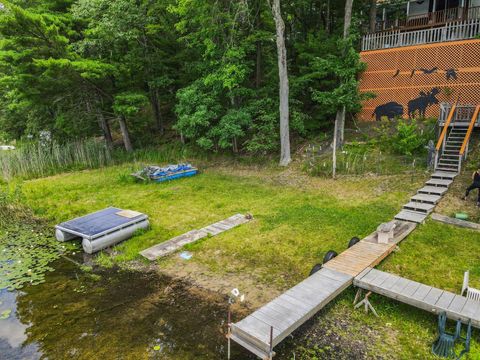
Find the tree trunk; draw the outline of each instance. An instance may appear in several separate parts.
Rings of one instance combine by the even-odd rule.
[[[257,41],[256,44],[256,68],[255,85],[257,89],[260,87],[262,76],[262,46],[261,41]],[[261,26],[261,0],[257,0],[256,19],[256,29],[259,30]]]
[[[375,33],[376,22],[377,10],[377,6],[376,4],[377,0],[371,0],[370,6],[369,17],[369,31],[373,33],[374,31]]]
[[[131,142],[129,133],[126,122],[126,118],[122,115],[118,117],[120,128],[122,135],[125,148],[127,152],[129,152],[133,151],[133,147]]]
[[[104,135],[105,140],[108,147],[111,148],[113,147],[113,139],[111,133],[111,131],[109,125],[102,112],[100,109],[97,109],[97,116],[100,127]]]
[[[150,88],[149,90],[150,94],[150,101],[155,121],[155,125],[158,132],[162,135],[164,134],[164,130],[162,118],[160,108],[158,97],[158,91],[159,90]]]
[[[345,7],[344,24],[344,28],[343,35],[344,39],[348,37],[349,35],[350,25],[351,27],[352,14],[353,0],[346,0]]]
[[[331,2],[332,1],[328,0],[327,1],[326,7],[327,5],[326,14],[326,30],[327,34],[330,34],[331,26]]]
[[[336,149],[343,146],[344,138],[345,119],[346,109],[343,105],[337,112],[335,121],[334,142],[334,146],[335,150],[333,153],[333,162],[334,166],[333,177],[335,177],[336,157]],[[352,14],[353,0],[346,0],[345,6],[344,25],[343,38],[345,39],[349,36],[349,32],[351,24]]]
[[[346,110],[344,105],[343,107],[337,110],[336,121],[337,130],[335,134],[337,137],[336,143],[337,147],[342,147],[344,140],[345,116]],[[345,7],[344,26],[343,37],[344,39],[348,38],[351,24],[353,0],[346,0]]]
[[[279,75],[279,96],[280,104],[279,108],[280,114],[280,139],[281,147],[280,166],[287,166],[291,161],[289,127],[289,87],[287,65],[287,55],[284,36],[285,24],[282,18],[281,13],[280,0],[273,0],[271,6],[276,28],[276,35]]]
[[[113,140],[110,129],[106,120],[100,108],[94,105],[95,109],[94,111],[92,108],[91,102],[89,98],[88,99],[87,97],[86,102],[87,111],[91,114],[95,113],[96,115],[99,126],[103,134],[106,143],[109,148],[113,148]]]

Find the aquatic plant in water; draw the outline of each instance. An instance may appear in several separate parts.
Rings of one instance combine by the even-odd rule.
[[[43,233],[33,224],[15,222],[7,225],[4,224],[0,229],[0,290],[5,288],[9,290],[20,289],[26,284],[35,285],[44,282],[44,273],[55,270],[49,264],[54,260],[58,259],[63,248],[54,238]]]

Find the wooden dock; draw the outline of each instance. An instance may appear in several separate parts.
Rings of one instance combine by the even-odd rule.
[[[215,236],[242,224],[249,222],[252,218],[251,216],[237,214],[226,219],[210,225],[198,230],[193,230],[164,242],[144,250],[139,253],[149,260],[153,261],[160,257],[166,256],[178,250],[183,246],[197,241],[208,236]]]
[[[329,269],[322,269],[317,272],[239,322],[231,325],[229,338],[241,345],[262,359],[270,359],[274,356],[273,347],[277,345],[286,337],[332,300],[353,282],[353,276]]]
[[[353,283],[353,279],[366,269],[376,265],[393,251],[399,242],[409,235],[417,225],[409,222],[397,221],[393,239],[387,244],[378,244],[377,239],[377,232],[370,235],[325,264],[322,269],[298,284],[239,322],[230,325],[229,340],[233,340],[262,359],[270,359],[274,356],[273,348],[277,345],[287,336],[319,311],[345,289]]]
[[[472,326],[480,328],[480,302],[443,290],[388,273],[371,268],[367,268],[358,276],[354,280],[354,285],[362,289],[383,295],[390,298],[436,314],[445,311],[448,318],[455,320],[460,320],[465,323],[471,322]]]
[[[385,258],[396,248],[397,244],[407,237],[416,227],[415,223],[399,221],[395,221],[396,225],[393,240],[387,244],[377,243],[377,232],[372,234],[326,263],[323,267],[334,270],[339,271],[352,276],[356,276],[369,267],[373,267],[379,264]]]

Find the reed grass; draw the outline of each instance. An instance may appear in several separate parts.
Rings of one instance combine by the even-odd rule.
[[[100,168],[130,162],[148,162],[156,164],[169,162],[186,161],[188,157],[194,155],[192,149],[180,144],[165,145],[160,148],[150,148],[142,149],[129,153],[121,149],[109,149],[104,142],[93,139],[88,139],[67,143],[53,142],[47,146],[37,143],[25,144],[14,150],[0,152],[0,173],[4,181],[9,181],[13,179],[31,179],[49,176],[64,172]]]
[[[342,175],[362,175],[369,174],[381,176],[382,175],[390,175],[403,174],[426,170],[426,157],[415,157],[394,155],[376,150],[371,150],[363,152],[340,152],[337,156],[337,174]],[[309,155],[303,165],[305,171],[313,176],[326,177],[330,177],[332,174],[333,163],[331,154],[324,154],[319,156]]]

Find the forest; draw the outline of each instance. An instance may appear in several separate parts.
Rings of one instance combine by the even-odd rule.
[[[357,76],[363,68],[358,52],[360,34],[368,29],[375,16],[375,1],[303,0],[286,1],[271,0],[13,0],[2,2],[0,14],[0,136],[3,141],[19,140],[32,141],[48,136],[61,143],[79,139],[103,138],[108,146],[123,146],[127,151],[166,142],[182,141],[208,151],[256,154],[276,153],[280,148],[280,134],[294,141],[334,129],[335,118],[351,118],[360,107]],[[281,119],[287,126],[281,127]]]

